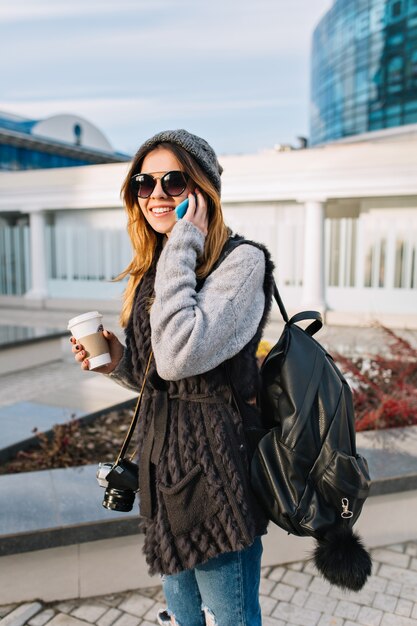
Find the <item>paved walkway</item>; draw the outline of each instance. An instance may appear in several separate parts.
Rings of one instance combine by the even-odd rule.
[[[57,356],[56,361],[28,369],[0,376],[0,407],[18,402],[45,400],[45,397],[49,397],[49,403],[59,405],[64,393],[71,393],[75,399],[80,395],[79,389],[87,380],[105,380],[103,376],[93,372],[89,373],[83,372],[75,362],[71,350],[70,339],[66,337],[61,340],[61,351]],[[32,310],[23,310],[8,308],[0,308],[0,324],[28,325],[66,330],[67,320],[73,314],[62,311]],[[122,332],[118,331],[117,316],[110,314],[106,316],[107,327],[114,332],[118,332],[119,336],[123,336]],[[109,388],[116,388],[118,387],[109,381]],[[63,406],[69,406],[67,401]]]
[[[261,601],[264,626],[417,626],[417,541],[371,550],[374,563],[373,575],[360,593],[346,593],[330,585],[320,578],[312,564],[306,561],[283,566],[262,568]],[[164,607],[163,595],[160,586],[117,594],[52,603],[35,602],[0,607],[0,626],[81,626],[95,625],[100,626],[152,626],[157,624],[156,615],[159,609]],[[97,572],[98,577],[104,573]]]

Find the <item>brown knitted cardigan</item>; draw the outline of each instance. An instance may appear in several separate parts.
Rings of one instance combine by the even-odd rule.
[[[243,549],[251,544],[256,536],[266,532],[267,521],[250,487],[249,474],[249,453],[244,432],[259,420],[258,411],[244,402],[243,411],[236,410],[231,393],[230,381],[242,400],[249,400],[257,395],[259,374],[255,354],[272,302],[273,265],[267,248],[254,243],[264,251],[266,264],[264,285],[265,309],[255,336],[236,356],[208,372],[176,381],[164,381],[157,373],[154,360],[152,360],[142,402],[137,432],[140,512],[145,538],[144,550],[150,573],[173,574],[190,568],[222,553]],[[151,331],[149,319],[149,304],[153,294],[156,265],[160,250],[138,286],[130,319],[126,331],[126,356],[132,362],[132,377],[139,386],[142,381],[151,349]],[[221,260],[242,242],[252,243],[237,236],[228,240],[221,256]]]

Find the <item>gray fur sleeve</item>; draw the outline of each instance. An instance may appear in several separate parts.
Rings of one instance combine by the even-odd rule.
[[[129,350],[125,347],[123,355],[121,359],[116,367],[111,373],[107,375],[110,379],[124,387],[130,389],[134,391],[139,391],[138,386],[133,378],[131,358]]]
[[[265,302],[263,283],[265,271],[265,258],[263,252],[250,244],[243,244],[236,248],[206,280],[200,292],[196,293],[196,262],[204,247],[204,236],[199,229],[189,222],[181,220],[175,226],[162,252],[158,263],[155,282],[155,298],[150,314],[152,344],[158,373],[164,380],[176,380],[208,371],[238,353],[255,334],[263,313]]]

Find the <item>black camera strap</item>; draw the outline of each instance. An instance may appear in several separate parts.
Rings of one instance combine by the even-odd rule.
[[[119,463],[120,460],[124,458],[130,442],[132,436],[137,424],[142,397],[148,374],[153,354],[152,350],[151,350],[145,372],[144,377],[132,419],[130,426],[117,458],[115,464]],[[136,450],[132,453],[130,461],[132,460],[136,454]]]

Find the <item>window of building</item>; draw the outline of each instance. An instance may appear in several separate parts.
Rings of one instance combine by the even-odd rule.
[[[407,69],[408,87],[417,86],[417,49],[411,52],[407,65]]]
[[[369,29],[371,33],[377,32],[381,30],[384,26],[385,20],[385,8],[384,3],[380,3],[379,5],[375,6],[370,10],[369,25]]]
[[[403,77],[403,66],[404,64],[403,59],[400,55],[395,57],[391,58],[387,65],[387,81],[390,85],[401,82]]]
[[[391,2],[390,11],[390,17],[393,19],[397,19],[401,17],[403,12],[403,0],[395,0]]]
[[[417,111],[412,112],[406,113],[405,112],[404,119],[404,123],[407,124],[412,124],[417,123]]]
[[[356,39],[362,39],[368,36],[369,30],[369,13],[367,10],[362,12],[357,16],[355,25],[356,27]]]
[[[368,120],[366,116],[365,116],[359,115],[361,116],[356,116],[355,120],[356,130],[357,133],[366,132],[368,125]]]
[[[399,45],[403,44],[404,40],[404,34],[402,33],[396,33],[388,37],[387,42],[388,46],[391,47],[399,46]]]
[[[391,106],[387,107],[386,112],[387,115],[390,116],[400,115],[401,113],[401,109],[402,109],[401,105],[393,105],[395,106]]]
[[[386,118],[386,127],[395,127],[401,125],[401,116],[390,116]]]
[[[367,69],[360,69],[356,74],[355,79],[355,83],[356,99],[358,103],[367,101],[368,89],[368,73]]]
[[[358,66],[362,66],[367,65],[368,61],[368,51],[366,48],[365,50],[359,51],[357,52],[356,59],[356,65]]]
[[[373,120],[382,120],[384,113],[382,110],[376,110],[378,111],[374,111],[370,112],[370,119]]]
[[[369,123],[369,130],[378,130],[384,128],[384,124],[382,120],[373,120],[371,119]]]
[[[359,70],[358,70],[356,74],[355,81],[355,88],[357,92],[360,91],[367,91],[368,89],[368,72],[367,68],[363,68]]]

